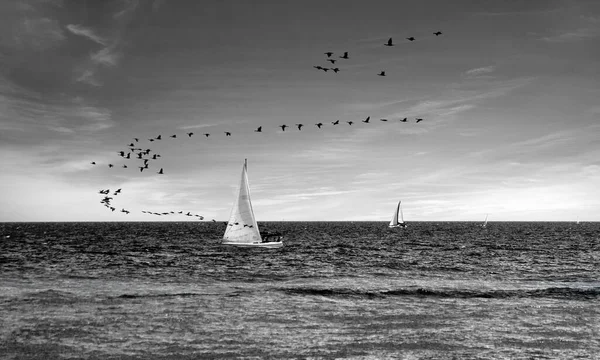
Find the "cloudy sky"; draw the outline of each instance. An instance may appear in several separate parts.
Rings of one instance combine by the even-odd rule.
[[[237,189],[243,161],[247,157],[254,210],[258,220],[389,220],[398,200],[402,200],[406,221],[459,220],[482,221],[488,212],[490,221],[600,221],[600,1],[398,1],[307,0],[103,1],[1,1],[0,7],[0,221],[63,221],[186,220],[191,218],[179,215],[157,217],[141,212],[188,212],[227,221]],[[141,161],[119,157],[137,137],[136,147],[162,155],[140,173]],[[116,212],[103,207],[98,189],[123,189],[113,200]],[[318,70],[313,66],[340,68],[338,72]],[[326,62],[328,50],[337,63]],[[395,46],[382,46],[391,36]],[[350,59],[339,58],[347,50]],[[278,125],[290,125],[284,133]],[[294,124],[305,124],[300,132]]]

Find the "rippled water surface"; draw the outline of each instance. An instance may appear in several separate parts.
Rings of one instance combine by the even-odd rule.
[[[259,223],[262,229],[281,231],[287,236],[282,249],[250,249],[220,246],[224,223],[0,223],[0,358],[31,359],[79,358],[94,359],[217,359],[222,358],[329,359],[600,359],[600,223],[490,223],[484,230],[474,223],[410,223],[407,230],[389,230],[384,222],[285,222]]]

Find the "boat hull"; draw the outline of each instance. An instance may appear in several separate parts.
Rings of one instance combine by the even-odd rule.
[[[408,226],[404,224],[399,224],[397,225],[390,225],[387,227],[392,228],[405,228]]]
[[[221,243],[224,245],[228,245],[240,247],[249,247],[270,248],[279,248],[283,246],[283,242],[276,242],[256,243],[240,243],[226,242]]]

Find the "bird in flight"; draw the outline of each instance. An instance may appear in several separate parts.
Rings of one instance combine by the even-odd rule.
[[[282,131],[285,131],[285,128],[288,127],[288,126],[284,124],[285,125],[282,125],[278,126],[282,128]]]
[[[305,125],[301,124],[296,124],[296,125],[298,128],[298,130],[302,130],[300,129]]]
[[[112,164],[108,164],[108,167],[111,168],[115,165]]]
[[[386,76],[385,71],[381,71],[378,75],[381,76]]]
[[[189,136],[187,137],[190,137],[195,133],[191,132],[186,134]]]
[[[151,142],[153,142],[155,140],[153,139],[147,139]]]
[[[387,120],[389,119],[380,119],[380,121],[385,122],[389,121]]]
[[[133,139],[137,142],[139,142],[139,138],[135,138]]]
[[[413,37],[407,37],[409,38],[405,38],[410,41],[414,41],[417,40]]]
[[[394,46],[394,44],[392,42],[392,38],[389,38],[387,42],[387,43],[384,44],[384,46]]]
[[[365,120],[364,120],[361,122],[368,123],[369,123],[370,117],[369,115]]]
[[[140,168],[140,172],[144,172],[142,171],[147,167],[142,166],[140,167],[138,168]]]
[[[318,124],[314,124],[320,129],[323,124],[322,123],[316,123]]]
[[[319,70],[322,70],[324,68],[320,66],[312,66],[315,68]]]
[[[348,124],[351,125],[353,124],[353,121],[347,121]]]
[[[154,139],[158,140],[161,140],[161,135],[159,135]]]
[[[127,168],[127,165],[124,165],[121,167],[126,168]]]
[[[333,54],[333,52],[325,52],[324,54],[328,55],[327,56],[327,57],[331,57]]]
[[[91,162],[92,165],[96,165],[96,162],[94,161]]]
[[[231,136],[231,132],[225,132],[226,136]]]
[[[336,73],[340,71],[339,68],[335,67],[337,68],[333,68],[332,71],[334,71]]]
[[[338,60],[332,59],[327,59],[327,61],[331,62],[332,64],[336,64],[334,63]]]
[[[163,172],[163,168],[162,168],[156,173],[161,174],[165,174]]]
[[[334,125],[338,125],[340,120],[336,120],[337,121],[331,123]]]
[[[257,132],[262,132],[262,126],[260,126],[254,131]]]
[[[406,117],[400,120],[402,122],[407,122],[407,118]]]
[[[176,138],[176,134],[172,135],[169,137],[173,138]]]
[[[211,135],[208,133],[204,133],[205,136],[208,137]]]
[[[439,31],[432,33],[437,36],[441,35],[443,33]]]
[[[421,118],[417,118],[416,121],[416,123],[418,123],[424,120]]]
[[[322,71],[326,72],[331,69],[327,68],[321,68],[321,70],[324,70]]]
[[[348,52],[343,52],[345,53],[341,56],[340,57],[340,58],[345,59],[349,59]]]

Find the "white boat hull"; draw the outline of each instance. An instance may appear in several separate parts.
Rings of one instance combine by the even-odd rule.
[[[392,228],[405,228],[408,226],[404,224],[399,224],[397,225],[390,225],[387,227]]]
[[[283,242],[277,242],[257,243],[240,243],[226,242],[221,243],[224,245],[231,245],[241,247],[250,247],[271,248],[279,248],[283,246]]]

